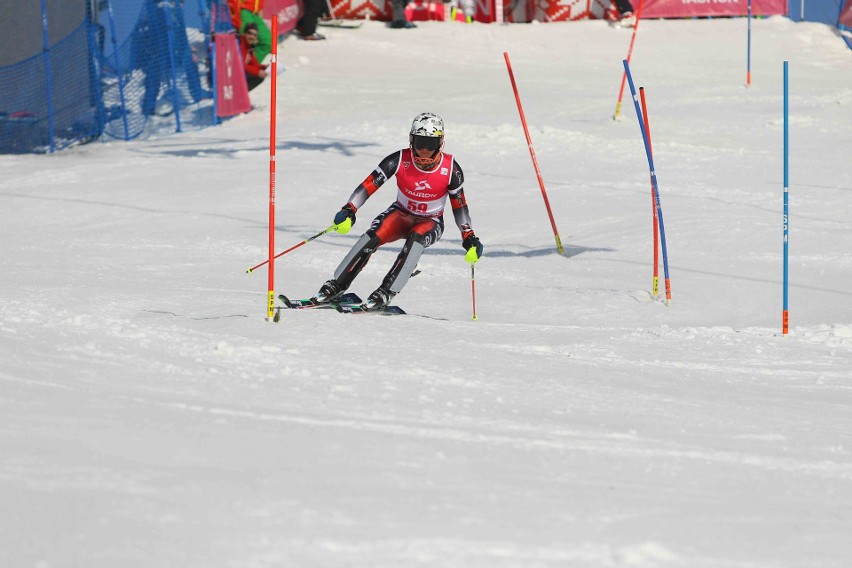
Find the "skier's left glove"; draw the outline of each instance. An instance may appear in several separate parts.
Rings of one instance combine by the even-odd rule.
[[[354,223],[355,223],[356,219],[354,206],[347,204],[335,215],[334,219],[335,229],[338,233],[343,234],[348,233]]]
[[[478,238],[472,233],[471,233],[463,239],[463,247],[467,252],[464,259],[469,263],[473,264],[479,260],[483,253],[483,246]]]

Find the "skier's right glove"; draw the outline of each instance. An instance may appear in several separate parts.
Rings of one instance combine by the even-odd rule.
[[[351,204],[347,204],[335,215],[334,219],[335,229],[339,234],[347,234],[356,220],[355,209]]]
[[[466,261],[472,264],[478,261],[483,252],[483,246],[478,238],[471,232],[463,241],[463,247],[467,252],[465,256]]]

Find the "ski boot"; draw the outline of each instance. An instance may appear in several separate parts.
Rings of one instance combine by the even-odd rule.
[[[391,301],[396,294],[382,287],[378,287],[368,298],[367,301],[362,304],[365,309],[372,310],[380,309],[386,307]]]
[[[338,282],[334,279],[331,279],[324,283],[318,292],[311,299],[314,304],[321,304],[328,303],[334,300],[343,294],[344,290]]]

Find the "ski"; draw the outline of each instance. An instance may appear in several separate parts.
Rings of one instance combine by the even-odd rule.
[[[363,24],[363,20],[356,21],[336,20],[320,20],[318,23],[319,26],[328,27],[332,27],[344,29],[355,29],[360,28]]]
[[[374,309],[370,309],[363,305],[363,301],[356,293],[347,293],[330,302],[322,303],[314,303],[311,298],[301,299],[291,299],[283,294],[279,294],[278,298],[284,305],[277,308],[278,310],[283,309],[334,309],[340,313],[357,314],[370,313],[384,315],[405,315],[406,313],[403,309],[397,306],[386,306]]]
[[[284,305],[284,307],[292,309],[327,309],[334,308],[336,304],[355,304],[360,305],[362,302],[361,298],[355,293],[346,293],[332,302],[320,303],[314,303],[312,299],[290,299],[283,294],[279,294],[278,298]]]
[[[362,314],[393,315],[406,315],[406,312],[401,308],[399,306],[391,305],[371,309],[360,303],[349,303],[335,302],[334,308],[339,312],[346,314]]]

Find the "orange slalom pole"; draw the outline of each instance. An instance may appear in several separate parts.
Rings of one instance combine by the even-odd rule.
[[[659,294],[659,232],[657,208],[653,190],[653,181],[651,185],[652,214],[653,222],[653,268],[652,291],[652,297],[657,298]],[[645,99],[644,87],[640,87],[639,91],[640,95],[644,126],[648,141],[649,151],[652,155],[651,136],[649,126],[648,117]]]
[[[636,15],[636,23],[635,23],[627,56],[628,65],[631,59],[635,40],[638,31],[643,3],[643,0],[640,0]],[[617,120],[620,112],[626,79],[626,71],[624,71],[621,83],[616,109],[612,120]]]
[[[508,72],[522,123],[528,146],[545,205],[554,234],[557,246],[557,250],[560,255],[564,254],[564,249],[561,242],[546,192],[543,180],[536,158],[519,96],[508,53],[504,51],[504,58],[507,66]]]
[[[272,17],[271,22],[272,47],[271,52],[270,75],[271,85],[270,124],[270,149],[269,172],[269,244],[268,277],[267,318],[277,322],[274,303],[275,296],[274,289],[274,259],[275,241],[274,237],[275,225],[275,198],[276,176],[276,109],[277,49],[278,42],[277,29],[277,17]]]

